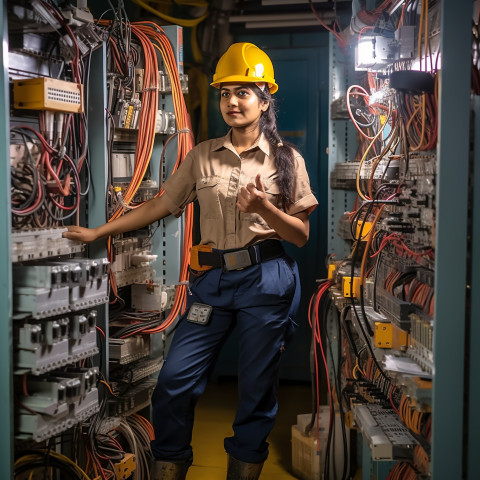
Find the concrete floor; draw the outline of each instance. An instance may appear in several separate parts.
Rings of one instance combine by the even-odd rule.
[[[231,424],[235,416],[237,397],[236,382],[228,380],[211,383],[197,405],[194,431],[192,444],[194,452],[194,462],[187,476],[187,480],[225,480],[226,474],[226,456],[223,446],[223,438],[232,435]],[[279,388],[279,410],[275,426],[268,440],[270,444],[270,454],[262,470],[261,480],[293,480],[297,478],[291,474],[291,425],[296,424],[296,415],[311,412],[311,387],[307,384],[282,384]]]

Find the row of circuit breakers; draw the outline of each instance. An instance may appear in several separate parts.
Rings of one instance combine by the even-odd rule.
[[[116,322],[122,312],[117,306],[121,303],[128,312],[157,312],[156,317],[160,321],[173,304],[176,287],[163,284],[153,265],[160,255],[153,252],[153,228],[112,238],[110,256],[89,259],[85,245],[62,237],[66,225],[88,216],[88,203],[83,200],[93,182],[86,155],[86,142],[97,133],[87,131],[88,78],[92,52],[103,46],[107,46],[107,72],[105,80],[105,101],[108,114],[108,156],[105,160],[109,183],[105,211],[108,219],[122,201],[122,193],[128,188],[136,167],[136,141],[142,113],[142,94],[151,87],[144,85],[145,59],[139,42],[131,41],[129,78],[116,72],[108,28],[100,27],[88,10],[70,5],[57,8],[42,0],[27,3],[18,1],[9,6],[9,68],[11,92],[10,145],[12,214],[11,250],[13,287],[14,382],[15,394],[14,434],[20,449],[23,441],[45,442],[100,414],[99,435],[111,432],[122,419],[147,407],[156,382],[153,377],[161,368],[164,337],[158,336],[156,346],[152,335],[121,335],[124,324]],[[171,79],[159,53],[157,87],[159,96],[155,119],[155,133],[162,141],[176,133],[176,119],[173,111]],[[148,169],[131,203],[138,204],[158,194],[157,174]],[[180,71],[179,80],[183,93],[187,92],[188,77]],[[108,307],[113,298],[111,288],[112,278],[116,286],[117,303]],[[99,115],[105,113],[96,105],[89,105]],[[180,42],[175,53],[178,62],[182,46]],[[181,27],[171,27],[176,33],[180,39]]]

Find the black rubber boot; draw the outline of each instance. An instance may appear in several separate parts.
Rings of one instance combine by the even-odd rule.
[[[185,480],[188,469],[190,465],[183,463],[176,463],[157,460],[152,463],[150,480]]]
[[[230,455],[228,455],[228,465],[227,476],[226,480],[258,480],[263,467],[263,463],[247,463],[236,459]]]

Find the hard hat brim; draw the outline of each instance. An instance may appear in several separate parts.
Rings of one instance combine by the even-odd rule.
[[[236,83],[240,84],[251,83],[267,83],[271,94],[273,94],[278,91],[278,86],[273,79],[252,77],[247,77],[240,75],[229,75],[216,80],[209,85],[213,86],[219,90],[222,83]]]

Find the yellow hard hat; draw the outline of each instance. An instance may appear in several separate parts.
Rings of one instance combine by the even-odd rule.
[[[211,86],[219,89],[221,83],[229,82],[252,83],[267,83],[271,94],[275,93],[278,89],[278,85],[275,82],[273,65],[268,55],[255,45],[251,43],[243,42],[232,44],[219,60],[217,64],[216,69]]]

